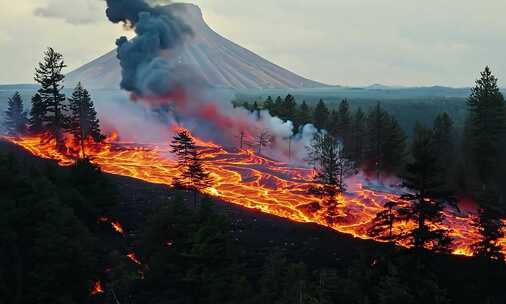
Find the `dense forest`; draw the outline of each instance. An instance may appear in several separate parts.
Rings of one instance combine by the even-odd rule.
[[[308,165],[313,166],[316,173],[311,193],[325,198],[323,207],[329,224],[336,220],[339,203],[335,197],[347,191],[346,178],[361,170],[380,183],[389,176],[398,176],[409,193],[402,196],[404,203],[388,202],[383,211],[377,214],[368,234],[387,243],[362,250],[348,248],[354,254],[342,259],[315,261],[308,254],[296,255],[306,248],[288,250],[272,244],[261,248],[248,248],[232,235],[234,218],[218,210],[210,198],[200,193],[213,183],[199,148],[190,133],[179,131],[170,143],[180,173],[169,190],[172,198],[138,216],[145,224],[135,235],[126,237],[113,218],[119,203],[118,195],[128,190],[116,187],[111,176],[103,174],[86,149],[88,142],[99,143],[104,140],[91,95],[80,83],[68,99],[63,92],[63,55],[49,48],[34,75],[40,89],[33,95],[29,114],[25,110],[22,98],[17,92],[9,99],[4,125],[9,136],[40,135],[45,140],[53,140],[58,150],[75,155],[76,162],[71,168],[59,168],[53,164],[23,161],[18,154],[1,155],[0,160],[0,198],[2,205],[0,236],[0,292],[5,303],[168,303],[280,303],[504,303],[503,283],[506,273],[500,239],[504,237],[506,144],[506,122],[505,101],[497,85],[497,79],[488,67],[483,71],[465,104],[467,110],[463,123],[457,125],[450,112],[436,113],[429,124],[418,121],[410,131],[402,127],[397,116],[376,103],[365,108],[345,99],[332,108],[322,99],[313,105],[295,99],[292,95],[236,104],[254,113],[265,111],[285,121],[291,121],[296,131],[311,123],[318,129],[308,150]],[[447,229],[439,228],[445,217],[444,207],[456,205],[458,196],[472,197],[480,212],[473,222],[481,238],[472,246],[474,258],[468,260],[449,256],[452,240]],[[396,231],[394,224],[407,221],[415,223],[414,230]],[[268,149],[268,134],[259,134],[259,147]],[[407,250],[392,246],[401,241],[410,245]],[[108,224],[115,224],[120,234],[113,234]],[[73,143],[71,152],[67,143],[68,137]],[[472,270],[474,280],[464,274]]]

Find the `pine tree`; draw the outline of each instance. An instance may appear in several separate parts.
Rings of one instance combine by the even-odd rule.
[[[349,160],[345,158],[342,146],[334,137],[327,133],[316,133],[308,152],[309,160],[316,173],[314,181],[318,184],[311,191],[311,193],[320,195],[324,198],[324,202],[326,209],[328,222],[332,222],[336,215],[337,200],[336,196],[346,191],[346,187],[345,178],[351,175],[354,171],[353,165]]]
[[[384,111],[378,102],[377,105],[369,110],[366,120],[366,133],[367,137],[365,151],[366,170],[371,171],[375,171],[379,181],[380,177],[380,173],[383,168],[383,162],[385,155],[385,145],[388,132],[388,127],[390,123],[390,118],[387,112]]]
[[[297,104],[296,103],[295,99],[292,95],[288,94],[284,99],[278,109],[279,113],[278,114],[279,118],[285,121],[289,120],[293,122],[295,117],[296,109]]]
[[[264,102],[263,105],[263,109],[267,110],[270,114],[274,107],[274,102],[271,96],[268,96]]]
[[[436,251],[447,252],[452,241],[448,234],[448,230],[435,228],[434,224],[440,224],[444,219],[443,211],[446,203],[454,203],[454,200],[444,187],[444,183],[434,150],[433,137],[433,131],[418,124],[416,124],[411,150],[413,161],[408,163],[404,180],[404,186],[412,192],[401,197],[407,201],[409,205],[400,209],[399,214],[407,219],[412,220],[416,226],[413,230],[405,235],[415,249],[431,249]]]
[[[268,130],[263,130],[257,134],[254,138],[254,144],[257,148],[257,151],[260,155],[262,152],[262,148],[267,147],[272,143],[272,136]]]
[[[488,190],[487,192],[484,192],[479,195],[477,200],[480,207],[479,217],[475,220],[474,225],[480,233],[481,239],[472,245],[471,247],[475,256],[486,258],[491,260],[504,261],[505,257],[502,251],[503,249],[499,242],[504,238],[504,228],[505,226],[502,221],[501,212],[497,208],[497,202],[499,199],[498,195],[493,191]]]
[[[436,156],[440,167],[443,171],[443,175],[447,181],[450,180],[449,172],[453,169],[455,162],[455,142],[453,126],[453,122],[450,116],[446,112],[440,114],[435,118],[433,126],[433,142]]]
[[[351,159],[355,161],[358,166],[361,166],[364,158],[364,154],[366,145],[366,118],[364,113],[361,108],[358,108],[353,117],[352,128],[351,142],[352,144]]]
[[[27,124],[27,120],[26,113],[24,110],[23,101],[18,91],[12,97],[8,99],[8,108],[5,112],[5,116],[6,118],[5,122],[5,126],[7,130],[7,134],[10,135],[15,136],[24,134],[26,132]]]
[[[322,99],[321,98],[314,110],[313,115],[313,122],[315,126],[318,130],[323,130],[327,128],[328,127],[329,115],[329,111],[327,107]]]
[[[499,148],[504,140],[506,121],[505,103],[504,98],[497,85],[497,78],[492,73],[488,65],[481,74],[481,78],[476,81],[476,86],[471,90],[471,94],[467,102],[470,117],[471,127],[471,141],[473,156],[483,188],[484,188],[493,181],[497,174],[497,165],[499,157]]]
[[[339,122],[339,114],[337,110],[335,109],[333,109],[330,113],[329,118],[327,124],[327,131],[333,136],[337,138],[338,138],[339,134],[338,126]]]
[[[300,127],[310,123],[312,123],[312,112],[305,100],[304,100],[299,107],[297,111],[297,117],[295,127],[296,125],[297,132]]]
[[[385,141],[383,151],[382,166],[382,170],[388,173],[397,173],[404,164],[404,160],[406,153],[406,137],[402,129],[394,117],[390,117],[390,120],[387,125],[386,132]]]
[[[32,106],[30,112],[30,116],[28,124],[28,129],[31,134],[40,134],[45,131],[44,126],[45,117],[46,113],[46,107],[42,100],[42,98],[37,92],[32,98],[31,102]]]
[[[369,236],[382,240],[390,242],[394,242],[400,238],[400,234],[394,232],[394,227],[395,223],[403,220],[398,211],[400,206],[400,204],[391,200],[384,205],[384,210],[376,214],[375,218],[372,221],[372,225],[367,231]]]
[[[190,190],[193,192],[195,208],[196,207],[198,196],[198,192],[206,189],[212,186],[213,180],[209,172],[205,170],[202,158],[202,156],[189,132],[182,130],[173,139],[171,145],[172,149],[172,153],[175,153],[178,159],[178,168],[181,173],[179,177],[175,178],[173,184],[175,187],[179,187]]]
[[[99,123],[92,99],[88,91],[82,87],[81,83],[78,83],[70,99],[69,98],[71,112],[70,121],[71,132],[73,135],[75,141],[81,148],[82,157],[86,159],[85,146],[86,139],[91,139],[97,142],[103,141],[104,137],[101,133]]]
[[[35,74],[35,81],[40,84],[41,87],[38,91],[46,110],[44,117],[44,129],[48,131],[57,141],[58,148],[62,148],[64,144],[63,133],[68,127],[68,119],[65,114],[67,108],[64,103],[66,99],[63,93],[63,87],[62,83],[65,77],[62,73],[62,69],[66,67],[64,63],[63,56],[51,48],[48,48],[44,55],[43,62],[40,62]]]
[[[341,140],[344,146],[344,150],[346,155],[350,156],[351,144],[351,130],[352,120],[350,112],[349,102],[345,99],[340,103],[338,110],[338,116],[336,132],[337,137]]]
[[[278,96],[275,101],[274,104],[273,109],[272,107],[271,115],[275,117],[280,117],[280,116],[282,113],[283,99],[279,96]]]

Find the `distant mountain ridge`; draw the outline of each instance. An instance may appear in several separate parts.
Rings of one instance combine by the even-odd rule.
[[[195,5],[178,3],[167,5],[165,9],[182,18],[193,30],[194,34],[192,38],[188,38],[182,47],[170,52],[170,61],[176,65],[180,64],[188,66],[213,87],[237,89],[264,89],[273,88],[280,89],[325,87],[325,84],[307,79],[274,64],[246,49],[221,36],[212,30],[205,22],[200,8]],[[86,86],[93,89],[105,89],[119,88],[121,77],[121,71],[115,50],[69,73],[66,80],[67,85],[73,85],[80,81]]]

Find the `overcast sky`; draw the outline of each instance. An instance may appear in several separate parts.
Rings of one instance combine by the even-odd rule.
[[[306,77],[330,84],[353,85],[366,85],[376,83],[391,85],[432,85],[471,86],[485,65],[491,65],[502,86],[506,86],[506,0],[264,0],[247,1],[241,0],[195,0],[190,2],[200,5],[210,26],[224,36],[275,63]],[[64,53],[70,71],[114,48],[114,40],[125,32],[121,26],[108,23],[104,14],[105,3],[101,0],[0,0],[0,84],[32,82],[33,69],[46,47],[51,46]]]

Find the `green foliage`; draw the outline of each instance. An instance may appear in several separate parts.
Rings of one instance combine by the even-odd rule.
[[[504,136],[506,129],[506,119],[505,100],[497,85],[497,79],[492,73],[488,66],[481,74],[481,78],[476,81],[476,86],[471,90],[471,94],[467,102],[470,120],[470,141],[472,149],[472,155],[475,162],[482,185],[487,185],[497,180],[498,168],[497,164],[500,157],[500,148],[504,141]]]
[[[323,100],[320,99],[320,100],[316,106],[313,113],[313,121],[315,126],[318,130],[322,130],[327,129],[329,122],[329,111],[326,105]]]
[[[23,101],[18,91],[8,100],[8,108],[5,112],[5,120],[4,124],[7,130],[7,134],[15,136],[16,135],[21,135],[26,132],[27,124],[27,116],[24,110]]]
[[[28,125],[28,129],[30,133],[35,134],[41,134],[44,130],[44,124],[46,112],[46,106],[43,101],[41,96],[37,92],[31,99],[32,106],[30,111],[30,115]]]
[[[430,249],[443,252],[448,251],[451,243],[447,230],[435,228],[428,223],[437,224],[443,222],[443,210],[446,203],[453,202],[453,198],[444,186],[444,182],[434,149],[433,131],[420,125],[417,125],[411,148],[413,159],[407,166],[404,178],[404,186],[413,192],[402,197],[409,202],[409,206],[401,208],[400,214],[411,220],[416,224],[416,228],[405,235],[416,249]]]
[[[74,140],[81,148],[82,157],[86,158],[85,147],[85,141],[89,138],[97,142],[103,141],[104,137],[101,133],[99,122],[91,97],[88,91],[81,86],[79,82],[73,93],[71,98],[69,98],[71,115],[70,116],[70,130],[73,136]]]
[[[0,292],[7,303],[88,303],[91,282],[96,279],[100,271],[97,261],[97,242],[86,225],[83,212],[76,209],[68,199],[66,193],[73,192],[89,205],[94,203],[93,198],[87,197],[78,190],[60,181],[68,179],[67,173],[57,177],[35,167],[22,166],[15,158],[0,156],[0,199],[2,210],[0,214],[0,243],[4,244],[0,250]]]
[[[49,48],[44,54],[43,62],[40,62],[35,74],[35,80],[41,86],[38,92],[43,103],[45,112],[43,116],[44,120],[44,129],[48,131],[56,139],[59,146],[63,145],[63,132],[69,127],[68,122],[68,118],[66,115],[67,105],[64,103],[66,98],[63,92],[63,81],[65,77],[62,71],[66,66],[64,62],[62,54],[58,53],[53,48]]]

